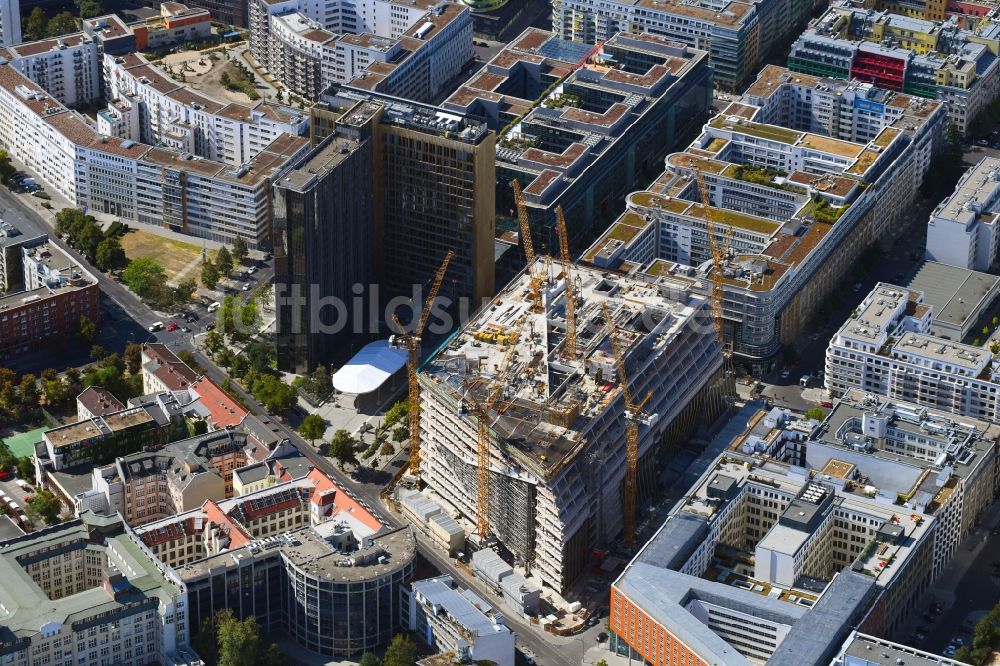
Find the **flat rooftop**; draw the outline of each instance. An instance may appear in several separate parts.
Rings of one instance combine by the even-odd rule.
[[[909,289],[923,293],[925,303],[931,306],[933,319],[953,327],[963,329],[975,323],[974,319],[984,312],[987,307],[995,300],[1000,290],[1000,277],[994,275],[936,262],[926,261],[908,285]]]
[[[584,448],[588,427],[614,403],[622,389],[616,377],[615,364],[604,307],[614,320],[618,343],[625,358],[642,344],[646,356],[666,350],[677,334],[702,308],[705,300],[691,293],[688,284],[661,277],[661,285],[651,279],[605,275],[592,267],[578,266],[573,269],[579,303],[576,310],[577,352],[569,355],[565,346],[565,301],[561,269],[540,258],[529,268],[539,276],[545,304],[543,311],[534,311],[529,297],[529,273],[521,273],[429,359],[419,374],[423,390],[435,393],[459,412],[459,405],[471,398],[483,400],[498,368],[509,367],[518,369],[497,402],[498,416],[491,427],[506,441],[512,456],[540,474],[549,474]],[[667,297],[661,286],[669,282],[677,288]]]

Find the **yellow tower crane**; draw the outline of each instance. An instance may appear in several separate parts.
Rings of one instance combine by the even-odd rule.
[[[732,245],[733,230],[731,225],[727,226],[723,242],[720,244],[717,234],[717,228],[713,220],[714,210],[708,195],[708,190],[700,168],[695,167],[696,180],[701,200],[703,204],[710,250],[713,263],[713,269],[711,273],[712,289],[711,307],[717,338],[723,347],[723,352],[728,364],[731,356],[731,350],[724,338],[724,264]]]
[[[624,518],[624,540],[627,546],[633,546],[635,539],[637,484],[638,426],[643,417],[643,408],[652,396],[651,390],[639,404],[634,401],[629,385],[629,379],[626,372],[623,354],[617,338],[617,330],[606,304],[601,305],[613,353],[625,404],[624,416],[626,423],[626,468],[623,488]]]
[[[428,320],[434,302],[437,297],[450,262],[454,256],[454,252],[449,250],[433,278],[430,289],[419,319],[412,333],[404,333],[404,328],[394,312],[393,319],[400,333],[390,337],[390,346],[407,350],[408,406],[409,436],[410,449],[409,454],[409,472],[415,476],[420,474],[420,391],[417,375],[421,337]]]
[[[567,358],[572,358],[576,356],[577,350],[576,319],[576,302],[575,287],[572,275],[572,263],[569,251],[567,230],[562,208],[557,206],[557,226],[565,285],[566,313],[566,336],[562,355]]]
[[[542,277],[538,275],[535,263],[535,254],[527,209],[519,181],[515,178],[512,182],[519,221],[520,237],[526,259],[529,278],[529,297],[532,303],[531,310],[535,312],[541,312],[544,306],[541,295]]]
[[[489,523],[490,501],[489,485],[490,473],[491,445],[490,415],[510,379],[508,375],[515,356],[522,330],[527,318],[524,318],[517,326],[491,381],[485,384],[485,400],[477,399],[472,390],[476,382],[466,383],[466,397],[471,404],[471,410],[477,421],[477,531],[482,541],[487,539],[490,532]]]

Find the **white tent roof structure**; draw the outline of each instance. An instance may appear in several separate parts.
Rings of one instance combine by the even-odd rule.
[[[368,344],[364,347],[332,376],[332,383],[335,389],[343,393],[354,394],[365,394],[376,390],[406,364],[407,354],[405,350],[390,347],[387,340],[380,340]]]

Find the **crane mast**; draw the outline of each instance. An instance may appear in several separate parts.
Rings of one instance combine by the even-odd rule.
[[[564,275],[566,308],[566,336],[562,355],[567,358],[572,358],[576,356],[577,350],[576,319],[576,302],[575,287],[572,276],[572,264],[569,251],[568,238],[565,220],[561,206],[557,206],[557,227]]]
[[[623,353],[617,337],[617,329],[606,305],[602,303],[603,316],[608,327],[608,333],[622,390],[625,407],[624,413],[626,436],[626,467],[623,488],[624,540],[627,546],[632,546],[635,541],[636,509],[638,487],[637,478],[638,450],[638,425],[643,416],[643,408],[652,396],[651,390],[639,404],[635,403],[629,386],[629,379],[626,373]]]
[[[432,306],[438,295],[450,262],[455,254],[450,249],[435,274],[419,320],[412,333],[401,333],[390,337],[390,346],[407,350],[408,408],[409,440],[410,449],[408,471],[415,476],[419,475],[421,458],[420,451],[420,392],[417,374],[421,337],[428,320]],[[399,331],[405,330],[394,312],[393,319]]]
[[[489,523],[490,501],[489,487],[491,450],[490,413],[494,408],[510,378],[509,374],[523,327],[527,318],[519,323],[497,368],[493,378],[486,386],[486,400],[479,401],[472,392],[473,383],[466,384],[466,394],[472,405],[472,410],[477,421],[477,531],[481,540],[485,541],[490,533]]]
[[[537,274],[535,263],[535,255],[527,209],[519,181],[515,178],[512,183],[519,221],[520,237],[524,251],[529,278],[529,297],[532,303],[531,310],[535,312],[540,312],[544,306],[541,295],[542,277]]]

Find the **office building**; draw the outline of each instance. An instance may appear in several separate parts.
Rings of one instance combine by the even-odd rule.
[[[204,663],[190,651],[188,640],[189,627],[185,583],[161,564],[119,517],[85,514],[81,517],[0,543],[0,573],[4,581],[4,616],[0,652],[9,663],[30,666],[53,663],[86,666],[115,663],[131,666],[142,666],[153,663],[169,666]]]
[[[921,410],[895,403],[880,431],[864,447],[868,409],[852,401],[818,428],[815,422],[796,421],[784,410],[742,410],[736,438],[726,434],[705,461],[705,472],[671,511],[669,517],[612,586],[610,617],[613,649],[651,663],[807,665],[829,666],[853,630],[885,636],[900,630],[960,541],[958,526],[964,503],[973,515],[996,488],[996,435],[959,425],[954,446],[934,457],[906,454],[905,436],[897,440],[897,429],[914,433],[946,422],[921,421]],[[977,498],[959,498],[963,486]]]
[[[48,242],[45,235],[14,244],[10,252],[4,249],[4,264],[8,290],[6,295],[0,298],[0,359],[8,360],[25,353],[51,349],[53,344],[64,344],[74,339],[80,328],[81,318],[85,318],[96,324],[100,324],[100,291],[96,278],[89,272]],[[19,264],[21,271],[17,284],[11,282]]]
[[[832,396],[839,396],[853,388],[962,416],[989,421],[1000,418],[1000,362],[990,349],[937,337],[930,334],[931,307],[925,303],[921,293],[880,282],[864,299],[858,308],[833,337],[826,351],[825,386]]]
[[[599,48],[563,41],[546,31],[529,28],[443,103],[443,108],[485,118],[489,127],[497,132],[496,171],[496,216],[506,222],[506,230],[516,234],[519,230],[511,181],[517,179],[522,187],[537,252],[559,255],[555,209],[561,206],[566,218],[571,252],[582,250],[614,219],[626,194],[650,181],[661,168],[661,160],[691,138],[704,119],[711,100],[712,73],[706,52],[650,34],[621,33],[612,37]]]
[[[709,52],[714,72],[715,85],[725,90],[738,91],[759,70],[763,57],[797,33],[809,19],[814,9],[825,4],[820,0],[783,0],[771,1],[749,0],[707,0],[695,3],[678,0],[554,0],[552,22],[554,32],[562,39],[593,45],[610,39],[618,32],[638,32],[651,34]]]
[[[345,86],[334,86],[323,95],[322,103],[312,110],[313,138],[316,142],[335,132],[341,139],[372,142],[373,204],[373,229],[376,252],[375,274],[382,303],[395,296],[409,297],[421,305],[426,297],[426,287],[449,249],[455,253],[440,293],[456,304],[461,298],[471,302],[470,312],[494,293],[494,242],[495,136],[481,120],[441,108],[409,102]]]
[[[639,433],[637,475],[639,504],[653,493],[656,462],[674,440],[684,437],[691,413],[710,422],[723,408],[713,383],[723,363],[710,321],[707,301],[681,282],[616,276],[583,265],[573,269],[576,299],[576,354],[566,349],[566,299],[562,269],[539,258],[530,269],[537,272],[544,306],[539,311],[528,298],[530,276],[523,272],[431,357],[419,373],[423,422],[421,478],[452,513],[474,527],[478,513],[477,422],[471,400],[485,401],[494,381],[504,382],[496,416],[490,411],[491,459],[488,528],[520,562],[529,562],[533,575],[555,590],[566,590],[589,563],[592,550],[613,542],[621,534],[626,453],[621,376],[616,367],[603,308],[613,317],[633,396],[651,394]],[[500,379],[496,376],[505,356],[515,371]]]
[[[20,0],[3,0],[0,3],[0,46],[6,46],[20,43],[22,41],[21,34]]]
[[[307,2],[303,0],[249,0],[250,50],[256,60],[285,85],[291,94],[314,102],[329,85],[354,81],[366,89],[418,101],[429,101],[474,58],[472,39],[472,16],[466,5],[438,0],[365,0],[359,3],[330,0]]]
[[[901,663],[911,666],[965,666],[964,663],[916,648],[855,631],[846,639],[839,652],[828,666],[888,666]]]
[[[864,81],[885,89],[947,102],[950,122],[963,134],[970,123],[1000,95],[998,76],[1000,70],[1000,18],[985,15],[973,30],[960,29],[953,19],[932,21],[855,6],[848,0],[835,4],[792,45],[788,60],[788,69],[812,75]]]
[[[453,654],[460,663],[477,662],[488,662],[501,666],[514,666],[515,635],[504,623],[503,617],[492,608],[489,603],[470,590],[459,588],[449,574],[437,577],[413,582],[410,586],[408,608],[404,608],[408,631],[414,632],[418,639],[439,653]]]
[[[365,138],[353,140],[333,136],[327,139],[274,185],[273,192],[277,312],[277,340],[278,368],[303,374],[319,366],[344,361],[352,355],[352,344],[356,335],[369,332],[357,328],[370,319],[368,294],[355,292],[356,284],[367,290],[376,283],[373,267],[376,251],[374,221],[373,140]],[[324,312],[323,303],[332,304]]]
[[[1000,241],[1000,225],[997,220],[1000,208],[1000,159],[985,157],[963,174],[956,186],[955,192],[935,208],[929,220],[927,230],[926,257],[930,260],[977,271],[990,271],[996,263]]]
[[[1000,277],[933,261],[925,261],[909,283],[908,289],[923,293],[924,302],[931,307],[931,319],[929,331],[931,335],[949,340],[972,341],[981,336],[982,326],[991,324],[993,308],[1000,296]]]
[[[262,630],[282,630],[302,648],[325,655],[356,655],[385,646],[401,628],[402,586],[412,578],[417,543],[409,528],[393,529],[383,524],[362,502],[315,469],[304,477],[239,497],[216,502],[207,501],[199,508],[138,527],[138,536],[187,587],[190,625],[196,632],[204,620],[227,607],[239,618],[254,616]]]
[[[724,334],[738,364],[753,373],[767,372],[784,346],[794,346],[826,298],[850,278],[850,268],[865,249],[887,237],[910,203],[942,142],[947,118],[941,102],[888,92],[867,84],[817,78],[768,65],[742,98],[711,119],[685,152],[668,155],[665,172],[646,190],[629,195],[626,212],[583,255],[583,260],[604,270],[676,276],[696,283],[707,294],[713,265],[706,217],[711,216],[721,246],[731,232],[729,257],[724,260]],[[699,172],[705,181],[709,204],[706,211],[697,182]]]
[[[996,449],[1000,427],[994,422],[955,417],[950,413],[851,389],[833,408],[819,427],[814,432],[796,460],[840,483],[858,485],[865,478],[863,492],[882,502],[895,504],[901,510],[934,515],[937,523],[930,577],[937,578],[980,521],[1000,490],[1000,458]]]

